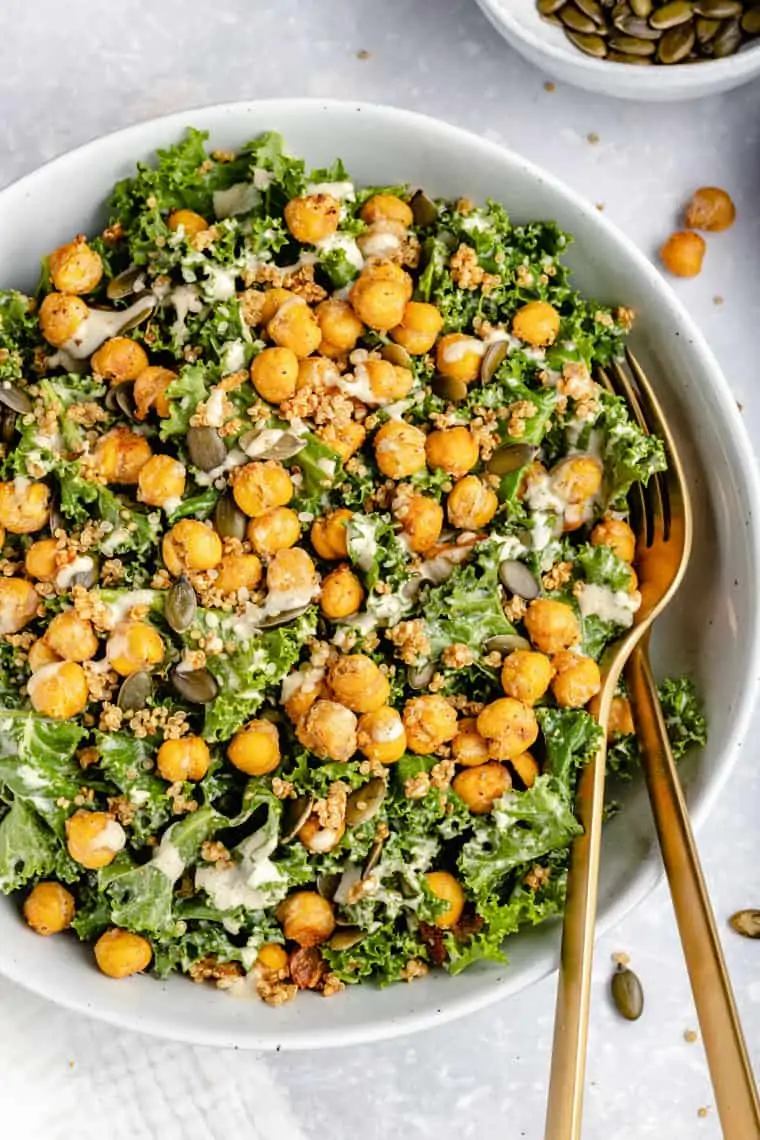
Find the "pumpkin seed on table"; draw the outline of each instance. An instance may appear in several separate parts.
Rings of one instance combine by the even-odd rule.
[[[627,967],[619,965],[611,978],[611,994],[615,1007],[622,1016],[629,1020],[637,1020],[643,1012],[644,1000],[643,988],[637,975]]]
[[[754,909],[746,909],[736,912],[729,920],[729,924],[735,932],[746,937],[755,939],[760,937],[760,910]]]

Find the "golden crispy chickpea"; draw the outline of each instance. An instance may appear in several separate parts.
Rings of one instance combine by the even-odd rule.
[[[374,195],[365,202],[360,211],[360,218],[369,225],[381,221],[391,221],[398,222],[408,229],[413,223],[413,214],[409,205],[397,196],[382,193]]]
[[[363,389],[369,388],[372,398],[360,397],[367,403],[382,405],[404,398],[412,388],[414,381],[413,375],[408,369],[394,365],[384,360],[369,360],[364,363],[356,365],[354,372],[355,379]]]
[[[350,709],[335,701],[319,698],[311,706],[303,719],[297,725],[296,734],[301,744],[321,759],[342,762],[349,761],[357,749],[357,718]]]
[[[0,635],[16,633],[25,627],[35,616],[40,599],[33,584],[25,579],[16,577],[0,578]]]
[[[365,258],[380,256],[394,257],[401,251],[407,238],[407,229],[402,223],[392,220],[381,220],[372,224],[356,238],[356,243]]]
[[[40,329],[45,339],[55,347],[62,347],[72,338],[88,316],[89,310],[85,302],[78,296],[64,293],[49,293],[43,300],[39,309],[39,319]]]
[[[27,683],[27,691],[34,709],[42,715],[61,720],[73,718],[83,712],[89,700],[89,692],[86,674],[79,663],[64,661],[46,664],[34,673]]]
[[[297,391],[306,388],[318,389],[336,387],[339,383],[341,374],[335,362],[323,354],[300,359],[298,363]]]
[[[133,388],[133,395],[135,403],[135,418],[140,421],[145,420],[151,410],[155,410],[156,414],[161,418],[166,418],[172,413],[167,394],[168,387],[178,378],[176,373],[169,369],[158,366],[148,366],[141,371],[135,381]]]
[[[322,339],[322,335],[316,316],[301,297],[282,304],[267,325],[268,336],[279,346],[290,349],[297,358],[306,358],[318,350]]]
[[[415,553],[423,553],[431,549],[438,541],[443,525],[443,509],[435,499],[421,494],[415,494],[404,500],[396,509],[395,514],[401,524],[409,549]]]
[[[446,507],[449,523],[456,528],[466,530],[479,530],[488,524],[496,513],[499,503],[497,494],[476,475],[467,475],[457,482],[448,496]]]
[[[321,346],[319,351],[328,356],[339,356],[352,350],[364,331],[364,325],[357,317],[349,302],[337,298],[328,298],[317,305],[315,309],[322,336],[322,345],[329,345],[329,351],[325,352],[325,348]]]
[[[90,871],[109,865],[126,844],[126,835],[123,827],[111,813],[79,809],[65,821],[67,849],[72,859]]]
[[[519,339],[537,347],[544,347],[553,344],[559,332],[560,326],[560,316],[557,310],[550,304],[544,301],[532,301],[522,306],[515,314],[512,321],[512,334]]]
[[[149,965],[152,957],[152,950],[149,941],[140,935],[118,928],[111,928],[101,935],[96,942],[94,948],[95,959],[100,971],[108,977],[119,979],[143,972]]]
[[[591,544],[595,546],[609,546],[617,557],[626,562],[633,562],[635,556],[636,540],[634,532],[627,522],[621,519],[605,518],[593,528],[590,538]]]
[[[267,572],[267,587],[270,592],[297,592],[302,595],[310,592],[315,596],[319,586],[319,578],[313,560],[303,548],[292,547],[277,551],[269,564]]]
[[[164,507],[169,512],[177,508],[185,490],[186,476],[186,468],[180,461],[168,455],[160,454],[152,456],[140,470],[138,478],[138,499],[151,506]]]
[[[539,729],[535,714],[531,708],[510,697],[504,697],[486,705],[477,717],[477,731],[487,740],[489,755],[492,759],[509,760],[530,748],[537,740]]]
[[[103,276],[103,265],[99,254],[88,245],[85,235],[78,235],[74,240],[55,249],[49,256],[48,261],[51,278],[54,286],[61,293],[78,295],[90,292],[96,288]]]
[[[32,543],[26,552],[24,563],[26,572],[29,576],[40,581],[50,582],[55,578],[57,571],[56,555],[57,551],[57,540],[52,538],[38,540]]]
[[[260,776],[273,772],[279,765],[281,757],[278,728],[269,721],[262,719],[254,719],[248,723],[234,735],[227,748],[227,756],[234,767],[250,776]]]
[[[287,303],[304,303],[303,299],[290,290],[279,287],[266,289],[259,318],[259,323],[265,325],[275,316],[279,309]]]
[[[94,461],[97,472],[107,483],[114,484],[134,485],[138,483],[140,472],[152,455],[152,449],[147,439],[126,427],[116,427],[99,439],[94,452]]]
[[[477,442],[471,432],[465,426],[456,426],[435,430],[426,435],[426,457],[428,466],[432,468],[441,468],[458,479],[463,476],[475,466],[479,458],[479,450]]]
[[[434,752],[442,745],[454,739],[457,732],[457,713],[444,698],[436,694],[429,694],[407,700],[403,712],[403,722],[407,736],[407,746],[410,751],[419,754],[429,754]]]
[[[456,775],[452,783],[453,790],[461,798],[473,814],[486,814],[492,811],[495,803],[512,785],[510,774],[505,766],[493,760],[475,767],[466,767]]]
[[[47,643],[43,638],[39,638],[30,646],[27,659],[29,667],[32,673],[36,673],[41,669],[48,665],[60,662],[61,659]]]
[[[440,338],[436,350],[436,370],[442,375],[468,383],[475,380],[479,376],[485,349],[485,343],[478,338],[459,333],[451,333]]]
[[[338,227],[340,216],[340,202],[329,193],[318,193],[292,199],[286,205],[284,211],[285,222],[289,231],[298,242],[309,244],[315,244],[333,235]]]
[[[49,517],[49,488],[43,483],[31,483],[23,478],[0,484],[0,525],[12,534],[29,534],[40,530],[47,525]]]
[[[403,270],[401,266],[390,258],[379,256],[368,256],[360,275],[365,279],[382,280],[401,285],[404,293],[405,301],[409,301],[412,297],[414,286],[412,279],[408,273]]]
[[[61,932],[70,926],[75,913],[75,901],[73,895],[58,882],[44,881],[36,884],[24,901],[23,912],[27,924],[38,934],[46,936]]]
[[[297,388],[299,365],[298,358],[291,348],[283,347],[270,347],[263,350],[255,356],[250,366],[250,376],[254,387],[261,398],[271,403],[280,403],[293,396]]]
[[[270,942],[262,945],[259,949],[256,961],[256,966],[268,971],[278,973],[282,971],[287,971],[288,965],[288,956],[284,947],[279,943]]]
[[[400,714],[390,706],[384,705],[374,711],[363,714],[359,720],[357,732],[358,749],[369,761],[388,765],[398,760],[406,750],[406,732]]]
[[[323,579],[320,598],[320,608],[323,615],[330,620],[340,620],[355,614],[360,608],[365,595],[361,582],[348,565],[343,564],[332,571]]]
[[[211,760],[209,749],[205,741],[197,736],[186,736],[179,739],[165,740],[160,747],[156,759],[156,768],[161,777],[171,783],[182,781],[197,781],[202,779],[207,773]]]
[[[390,330],[391,338],[403,347],[412,355],[423,355],[431,350],[443,326],[443,317],[433,304],[411,301],[406,304],[402,320],[399,325]]]
[[[353,284],[350,291],[350,301],[355,313],[363,323],[376,330],[387,331],[399,325],[403,319],[407,299],[405,285],[401,282],[362,273]]]
[[[137,342],[126,336],[119,336],[107,339],[92,356],[90,363],[93,374],[106,380],[111,384],[133,381],[149,366],[149,359],[143,347]]]
[[[328,940],[335,929],[335,920],[331,903],[315,891],[297,891],[281,902],[277,908],[276,914],[287,940],[296,942],[301,946],[306,948],[318,945]]]
[[[457,764],[467,767],[475,767],[485,763],[489,760],[487,743],[477,730],[476,718],[469,717],[459,720],[457,728],[457,733],[451,743],[452,756]]]
[[[287,507],[277,507],[251,520],[247,528],[247,537],[256,552],[262,557],[269,558],[279,551],[294,546],[299,540],[301,533],[301,524],[295,511]]]
[[[550,472],[553,490],[569,504],[577,504],[585,502],[598,492],[602,484],[603,470],[600,461],[591,455],[574,455],[560,461]]]
[[[326,560],[334,561],[347,558],[348,552],[348,525],[352,517],[352,511],[342,508],[315,520],[311,527],[310,538],[311,542],[317,554],[322,558]]]
[[[434,925],[441,929],[448,929],[456,925],[462,914],[465,903],[465,896],[462,888],[457,879],[450,872],[440,871],[432,871],[425,874],[425,878],[428,886],[434,895],[448,904],[447,908],[440,913],[434,920]]]
[[[262,579],[263,571],[261,560],[257,555],[244,553],[240,554],[230,553],[223,556],[221,563],[217,566],[217,575],[213,586],[223,594],[236,594],[241,590],[251,591],[256,589]]]
[[[362,713],[375,711],[387,703],[390,690],[388,678],[371,658],[362,653],[342,655],[329,667],[327,681],[336,700],[354,712]]]
[[[536,649],[551,656],[563,649],[569,648],[580,640],[580,626],[575,613],[570,605],[553,599],[538,598],[531,602],[525,615],[524,620],[530,641]]]
[[[690,231],[673,232],[660,249],[660,257],[666,269],[673,275],[690,278],[698,275],[701,271],[706,249],[706,241],[700,234]]]
[[[692,229],[720,232],[730,227],[735,222],[736,212],[734,204],[729,194],[725,190],[715,187],[702,187],[695,192],[687,208],[685,217],[686,225]]]
[[[164,661],[164,643],[157,630],[146,622],[133,620],[127,620],[117,624],[109,636],[106,646],[106,655],[113,669],[121,676],[126,677],[135,671],[148,670]]]
[[[533,705],[544,696],[548,689],[553,675],[553,669],[550,658],[541,653],[528,650],[517,650],[508,655],[503,662],[501,674],[501,682],[505,694],[518,700],[527,705]]]
[[[256,518],[279,506],[286,506],[293,497],[294,490],[291,478],[284,466],[277,461],[256,461],[234,469],[232,476],[233,496],[239,508],[251,518]]]
[[[281,704],[289,719],[296,725],[304,718],[314,703],[319,699],[329,699],[331,695],[324,679],[322,671],[308,668],[303,671],[297,671],[288,675],[283,682],[281,694]]]
[[[425,450],[425,434],[418,428],[401,420],[389,420],[379,428],[374,438],[374,451],[377,464],[383,474],[392,479],[403,479],[424,468],[426,463]]]
[[[176,232],[182,229],[186,237],[192,237],[208,229],[208,223],[205,218],[196,212],[189,209],[175,209],[168,215],[167,225],[170,230]]]
[[[532,787],[539,774],[539,766],[533,755],[529,752],[524,752],[517,756],[510,759],[510,763],[515,772],[526,788]]]
[[[45,634],[45,639],[48,645],[59,658],[81,662],[92,659],[97,652],[99,643],[91,622],[87,619],[80,617],[74,609],[67,609],[55,616],[50,623]]]
[[[355,421],[351,421],[347,424],[338,427],[333,423],[329,423],[317,429],[316,434],[331,450],[335,452],[344,463],[354,455],[362,445],[366,437],[366,430],[363,425]]]
[[[217,533],[204,523],[194,519],[182,519],[173,526],[162,539],[162,554],[164,563],[171,574],[177,577],[189,571],[202,571],[214,568],[220,563],[223,555],[222,541]]]
[[[599,667],[593,659],[567,650],[562,650],[553,657],[552,662],[555,672],[552,684],[552,691],[557,702],[562,708],[583,708],[601,689],[601,679]]]
[[[297,833],[298,840],[309,850],[315,853],[327,853],[337,846],[345,832],[345,820],[326,825],[322,824],[318,813],[313,810]]]

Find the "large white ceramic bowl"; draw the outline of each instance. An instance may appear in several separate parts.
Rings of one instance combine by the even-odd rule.
[[[484,13],[500,33],[519,53],[554,78],[588,90],[616,97],[650,101],[677,101],[718,94],[742,85],[760,75],[760,38],[748,45],[735,55],[722,59],[690,64],[645,67],[604,61],[587,56],[569,42],[561,29],[540,18],[533,0],[476,0]]]
[[[96,232],[103,221],[103,203],[114,181],[132,172],[135,161],[176,140],[189,123],[208,130],[216,147],[233,148],[264,129],[281,130],[291,149],[322,167],[340,154],[357,182],[423,185],[434,195],[500,199],[516,220],[555,219],[577,237],[570,258],[578,287],[604,300],[632,305],[639,314],[634,346],[652,372],[681,442],[696,507],[695,549],[688,578],[659,633],[658,666],[663,670],[693,670],[705,697],[710,719],[710,745],[682,769],[695,821],[703,819],[737,755],[758,679],[758,497],[752,456],[727,385],[699,332],[653,266],[598,212],[549,175],[495,145],[434,120],[393,108],[335,102],[285,100],[220,106],[178,114],[121,131],[61,157],[0,193],[0,285],[33,286],[40,256],[78,232]],[[234,999],[179,977],[164,983],[143,976],[115,983],[93,968],[91,950],[68,937],[41,939],[25,927],[12,900],[0,900],[0,973],[56,1002],[126,1027],[193,1042],[253,1048],[308,1048],[385,1038],[461,1016],[526,987],[557,967],[560,926],[546,925],[509,941],[510,967],[482,965],[454,979],[442,973],[384,990],[356,986],[329,1002],[308,994],[280,1009]],[[648,895],[661,873],[643,788],[633,784],[624,796],[625,810],[606,828],[600,892],[600,929],[607,928]]]

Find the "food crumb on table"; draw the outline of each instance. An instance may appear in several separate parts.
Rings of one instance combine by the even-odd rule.
[[[356,52],[356,58],[363,61],[367,60],[371,57],[371,53],[365,49],[361,49]]]
[[[706,1118],[710,1111],[710,1106],[701,1106],[697,1111],[697,1116],[702,1119]]]
[[[592,131],[587,134],[587,140],[591,145],[597,144],[600,140],[600,136],[596,132]]]
[[[611,954],[611,959],[614,964],[623,967],[629,966],[631,960],[629,955],[627,953],[620,951],[616,951]]]
[[[556,91],[556,85],[553,81],[548,81],[544,83],[544,90],[548,93],[552,93]]]
[[[698,1032],[692,1029],[688,1028],[683,1032],[683,1037],[685,1042],[690,1043],[695,1043],[698,1039]]]
[[[713,303],[717,306],[724,304],[725,298],[720,294],[716,294],[713,298]]]

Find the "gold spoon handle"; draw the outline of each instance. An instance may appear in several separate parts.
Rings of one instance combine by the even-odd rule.
[[[640,745],[646,782],[702,1034],[724,1140],[753,1140],[760,1137],[760,1104],[732,990],[685,803],[645,645],[634,648],[626,668],[626,678]]]

